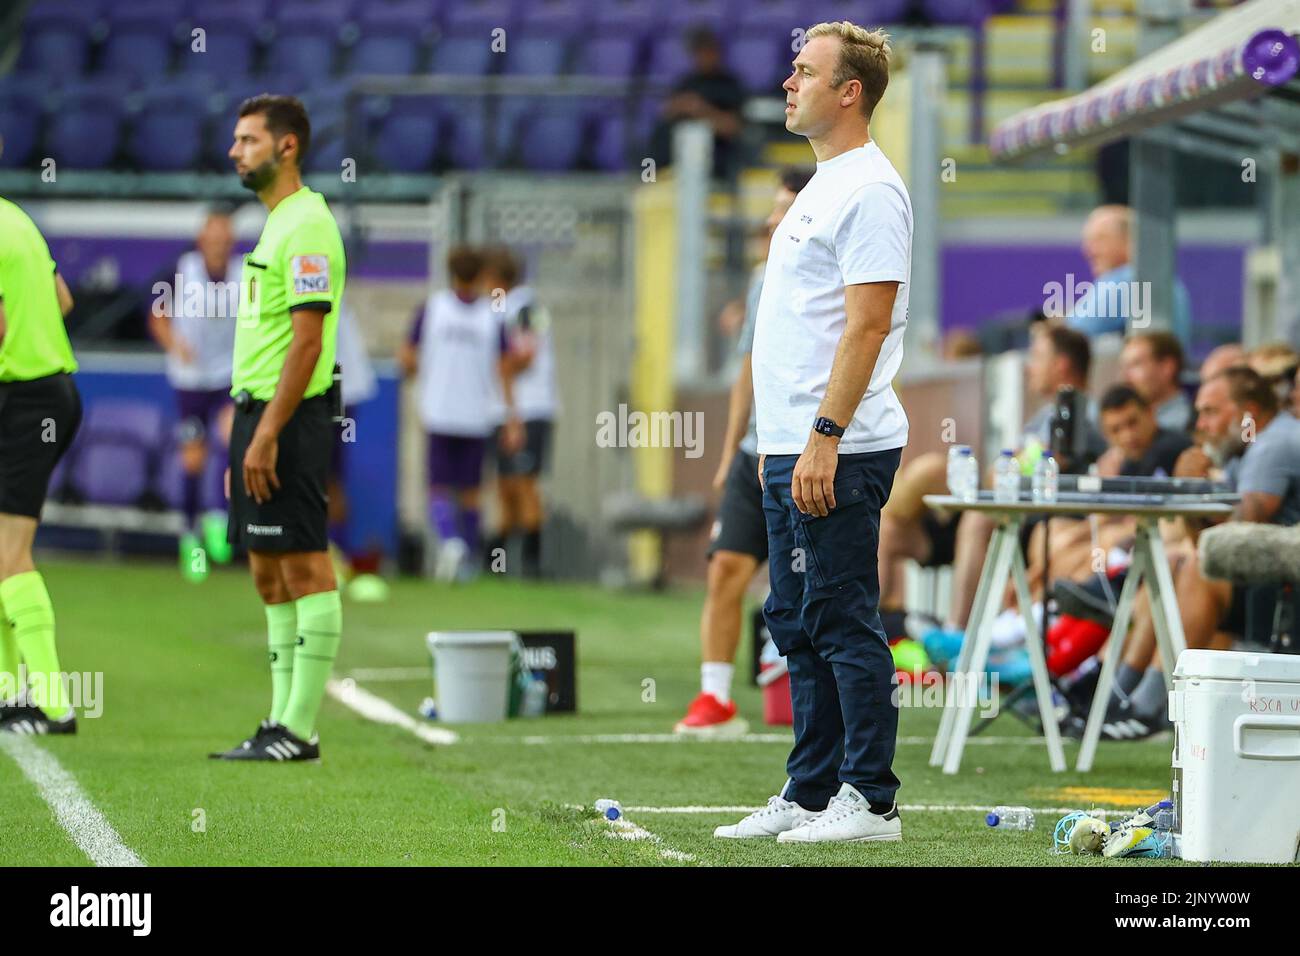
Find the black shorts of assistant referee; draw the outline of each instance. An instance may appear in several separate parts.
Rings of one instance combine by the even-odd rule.
[[[0,383],[0,513],[39,519],[52,472],[74,439],[82,419],[81,398],[70,374],[59,373],[38,379]]]
[[[758,457],[737,450],[725,480],[723,494],[718,516],[714,523],[707,552],[710,557],[717,551],[722,550],[751,555],[761,564],[768,558],[768,541],[766,521],[762,505],[763,492],[758,477]]]
[[[327,550],[327,484],[336,434],[327,396],[323,395],[302,401],[279,435],[276,474],[281,487],[271,490],[271,498],[259,505],[245,490],[243,479],[243,457],[267,404],[253,401],[246,409],[236,409],[232,427],[230,447],[231,488],[228,540],[250,551],[280,553]]]

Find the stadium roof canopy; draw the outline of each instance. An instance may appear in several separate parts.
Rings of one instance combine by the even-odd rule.
[[[1157,130],[1168,145],[1205,153],[1221,152],[1233,144],[1267,144],[1279,134],[1300,134],[1300,0],[1252,0],[1226,11],[1079,94],[1026,109],[1008,118],[994,129],[990,142],[991,155],[998,161],[1016,161],[1075,148],[1097,146],[1134,134]]]

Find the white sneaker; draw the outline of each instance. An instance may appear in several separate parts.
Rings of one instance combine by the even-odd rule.
[[[771,838],[803,826],[817,815],[817,811],[810,811],[777,795],[769,798],[766,806],[750,814],[735,824],[719,826],[714,831],[714,838],[735,839]]]
[[[856,842],[902,841],[901,821],[896,804],[886,815],[871,813],[868,801],[852,786],[845,782],[837,794],[831,798],[826,809],[802,826],[780,834],[777,839],[782,843]]]

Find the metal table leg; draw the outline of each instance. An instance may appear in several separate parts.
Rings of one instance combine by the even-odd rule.
[[[963,640],[955,667],[950,673],[940,725],[930,756],[929,766],[943,765],[951,735],[956,713],[952,674],[964,674],[972,657],[974,641],[969,639],[969,635],[977,633],[984,616],[995,563],[994,559],[1001,547],[1004,526],[1000,522],[991,537],[965,631],[967,638]]]
[[[1185,638],[1168,560],[1157,522],[1143,522],[1139,525],[1139,541],[1146,551],[1150,571],[1148,585],[1154,627],[1166,688],[1172,689],[1172,678],[1178,657],[1186,648]]]
[[[1051,769],[1055,772],[1065,772],[1066,764],[1061,737],[1052,702],[1052,689],[1039,628],[1033,620],[1031,599],[1023,556],[1018,546],[1013,549],[1012,573],[1017,599],[1026,628],[1026,646],[1030,659],[1035,693],[1038,701],[1040,716],[1044,730]]]
[[[1085,772],[1091,769],[1096,749],[1119,662],[1122,658],[1124,645],[1127,639],[1130,620],[1139,584],[1147,569],[1146,564],[1150,559],[1139,529],[1138,543],[1120,596],[1102,664],[1076,766],[1077,771]]]
[[[991,642],[993,620],[1008,579],[1013,555],[1019,546],[1017,533],[1020,523],[1018,519],[1009,519],[1001,526],[998,546],[992,555],[993,566],[978,629],[968,629],[963,645],[970,643],[974,644],[966,670],[959,670],[957,699],[951,724],[951,734],[943,767],[944,774],[954,774],[958,771],[965,743],[976,708],[978,682],[984,674]]]

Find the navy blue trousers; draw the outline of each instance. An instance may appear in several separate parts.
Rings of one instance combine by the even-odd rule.
[[[810,810],[822,810],[844,782],[852,785],[871,802],[893,804],[899,781],[892,771],[898,724],[895,669],[879,614],[878,547],[880,512],[889,495],[901,456],[901,449],[839,456],[834,488],[836,507],[824,518],[801,514],[791,498],[791,477],[798,456],[767,456],[764,465],[764,507],[768,536],[771,592],[763,608],[767,627],[790,672],[795,741],[786,766],[790,782],[783,795]]]

